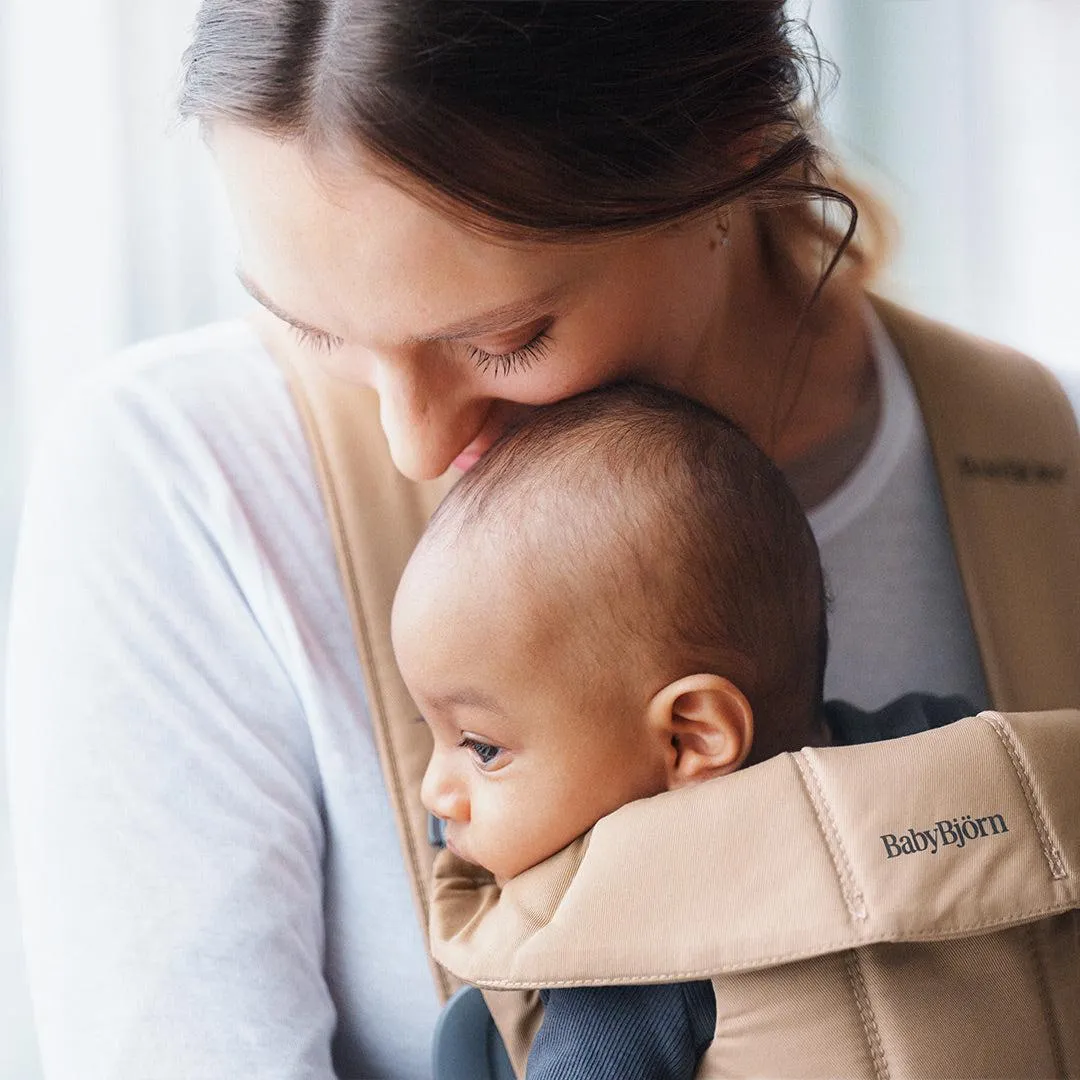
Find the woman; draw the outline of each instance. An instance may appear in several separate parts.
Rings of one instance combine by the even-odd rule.
[[[987,698],[921,423],[899,359],[863,295],[873,261],[867,241],[844,242],[853,205],[842,180],[826,183],[812,128],[798,106],[812,68],[777,0],[728,0],[713,4],[512,4],[204,0],[188,58],[181,110],[201,122],[230,194],[242,237],[241,278],[268,314],[134,348],[67,405],[42,455],[28,506],[17,587],[12,678],[14,801],[29,960],[47,1073],[93,1077],[425,1077],[436,1004],[373,744],[351,633],[307,448],[273,356],[323,364],[378,391],[382,425],[397,467],[412,479],[468,467],[522,411],[624,376],[664,384],[730,414],[785,469],[810,512],[834,593],[827,693],[872,708],[912,689]]]

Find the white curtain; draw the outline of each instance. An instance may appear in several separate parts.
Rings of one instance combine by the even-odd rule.
[[[179,57],[197,4],[194,0],[0,0],[0,311],[0,685],[9,569],[20,487],[33,438],[50,404],[75,376],[130,341],[191,326],[242,309],[241,291],[232,280],[233,240],[212,171],[194,128],[178,129],[171,115]],[[15,913],[0,739],[0,1080],[36,1080],[40,1075]]]
[[[3,63],[7,76],[2,150],[8,196],[4,264],[8,269],[8,332],[25,433],[32,434],[50,400],[73,375],[128,341],[185,327],[235,309],[239,293],[231,283],[232,239],[211,168],[194,128],[177,126],[172,115],[179,59],[197,3],[193,0],[10,0]]]
[[[925,312],[1018,347],[1057,367],[1080,367],[1080,328],[1073,313],[1080,295],[1080,272],[1075,268],[1080,239],[1080,127],[1075,112],[1075,46],[1080,37],[1080,4],[1075,0],[816,0],[810,16],[825,49],[839,61],[843,76],[828,113],[840,145],[889,199],[901,223],[902,245],[893,268],[893,292]]]
[[[127,342],[241,311],[246,302],[233,279],[233,238],[215,178],[193,127],[177,129],[171,115],[179,59],[197,0],[0,0],[0,498],[0,651],[8,570],[19,488],[32,439],[49,404],[74,376]],[[827,111],[839,147],[891,202],[902,225],[903,244],[892,271],[892,292],[929,313],[1017,346],[1057,366],[1080,366],[1080,335],[1074,313],[1080,294],[1075,262],[1080,245],[1080,130],[1071,101],[1080,18],[1079,0],[814,0],[809,19],[844,75]],[[0,796],[0,1080],[33,1080],[38,1074],[15,921],[3,800]]]

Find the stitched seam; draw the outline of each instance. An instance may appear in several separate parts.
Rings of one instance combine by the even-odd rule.
[[[857,1006],[867,1045],[873,1065],[876,1080],[889,1080],[889,1070],[881,1040],[880,1033],[872,1006],[870,1002],[858,956],[855,950],[849,950],[845,955],[845,965],[851,989]]]
[[[793,757],[832,859],[838,878],[842,895],[850,914],[856,919],[865,920],[867,916],[864,898],[856,884],[853,870],[840,838],[830,805],[825,797],[817,772],[811,760],[804,752],[799,751]]]
[[[1038,837],[1053,878],[1059,880],[1066,877],[1067,873],[1061,853],[1054,844],[1049,827],[1038,801],[1031,778],[1012,731],[1000,714],[991,712],[980,715],[996,733],[1006,752],[1017,776],[1035,826]]]
[[[643,976],[629,976],[621,974],[599,975],[576,979],[532,981],[525,979],[496,979],[468,973],[468,982],[487,988],[524,989],[538,987],[560,987],[610,985],[641,985],[709,978],[779,965],[786,962],[811,959],[823,955],[850,949],[854,946],[850,939],[819,943],[810,950],[793,950],[789,952],[757,957],[746,961],[709,966],[704,968],[659,973]],[[932,933],[900,935],[887,940],[863,942],[859,945],[942,941],[986,929],[1011,927],[1020,923],[1073,910],[1073,902],[1066,901],[1043,908],[1030,909],[1002,918],[967,924],[955,924]]]
[[[1024,927],[1024,936],[1041,1004],[1056,1077],[1064,1079],[1067,1075],[1055,1006],[1051,993],[1034,926]]]

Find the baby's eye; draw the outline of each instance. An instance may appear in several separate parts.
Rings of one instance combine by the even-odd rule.
[[[468,749],[482,767],[488,767],[494,764],[503,752],[502,748],[465,735],[459,745]]]

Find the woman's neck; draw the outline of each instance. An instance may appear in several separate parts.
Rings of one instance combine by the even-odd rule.
[[[785,472],[803,506],[809,510],[834,492],[863,458],[873,438],[880,412],[880,394],[865,315],[865,293],[837,279],[830,282],[810,309],[767,268],[761,239],[751,214],[744,214],[732,229],[731,252],[738,274],[732,274],[723,308],[717,320],[715,345],[703,351],[695,396],[732,416]]]

